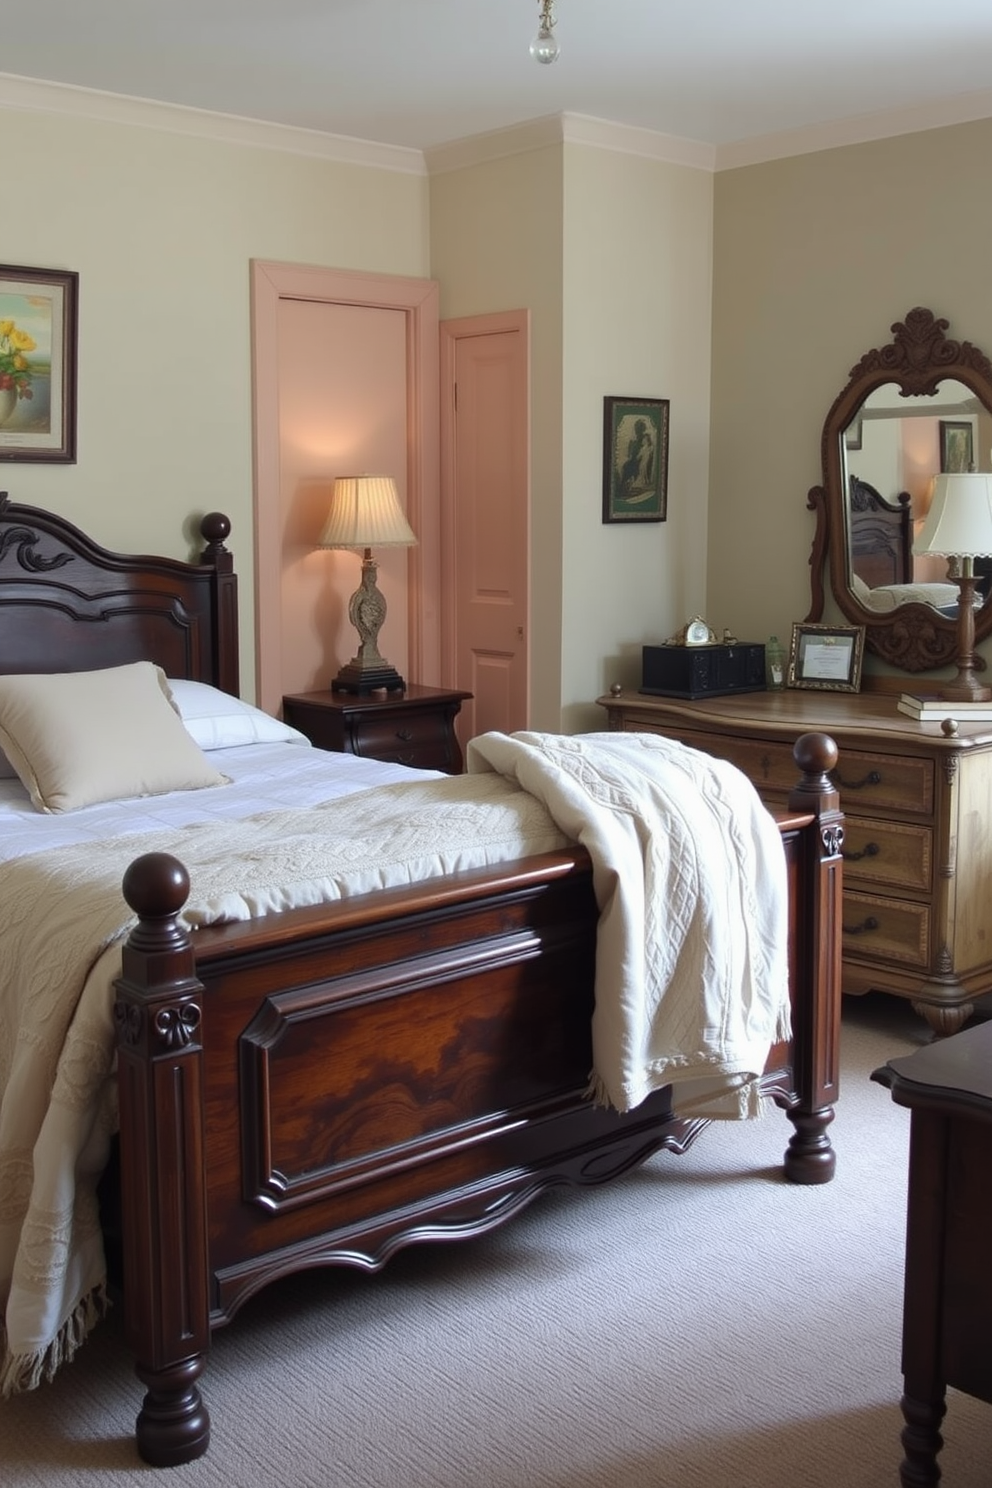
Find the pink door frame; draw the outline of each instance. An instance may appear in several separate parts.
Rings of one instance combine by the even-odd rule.
[[[410,552],[408,603],[409,658],[408,681],[441,682],[441,566],[439,438],[438,285],[431,280],[254,260],[251,265],[254,426],[254,474],[256,670],[256,694],[259,706],[277,712],[284,690],[280,674],[282,650],[279,385],[277,352],[279,300],[285,298],[401,311],[406,321],[406,488],[408,517],[420,540]]]

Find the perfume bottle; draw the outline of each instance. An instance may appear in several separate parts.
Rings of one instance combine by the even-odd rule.
[[[777,635],[773,634],[766,645],[765,650],[766,674],[766,685],[769,690],[783,690],[785,685],[785,656],[784,649],[778,639]]]

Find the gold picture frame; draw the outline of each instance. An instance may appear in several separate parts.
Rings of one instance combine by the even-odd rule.
[[[856,692],[860,690],[864,647],[865,627],[859,626],[823,625],[796,621],[793,625],[787,680],[789,688]]]
[[[76,380],[78,272],[0,265],[0,461],[23,462],[75,463],[76,457]]]

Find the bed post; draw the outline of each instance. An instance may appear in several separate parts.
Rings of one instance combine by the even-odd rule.
[[[197,1385],[210,1344],[203,1113],[200,983],[196,978],[189,934],[176,920],[189,892],[189,876],[177,859],[159,852],[136,859],[122,881],[125,900],[139,918],[124,947],[115,1010],[118,1049],[125,1334],[136,1360],[136,1372],[148,1389],[136,1422],[138,1453],[153,1466],[173,1466],[203,1455],[209,1444],[210,1422]]]
[[[805,830],[799,885],[802,902],[792,924],[799,940],[795,950],[796,975],[793,990],[793,1079],[797,1102],[787,1110],[795,1129],[784,1159],[786,1178],[806,1185],[828,1183],[835,1172],[835,1155],[827,1133],[838,1093],[841,990],[841,911],[843,822],[838,793],[827,773],[837,765],[838,752],[834,741],[824,733],[807,733],[796,742],[793,753],[803,777],[789,797],[789,809],[813,816],[812,825]]]
[[[231,530],[231,520],[221,512],[209,512],[201,519],[200,530],[206,545],[200,557],[200,564],[214,567],[213,660],[213,684],[234,697],[240,695],[238,631],[238,581],[233,565],[233,556],[224,543]]]

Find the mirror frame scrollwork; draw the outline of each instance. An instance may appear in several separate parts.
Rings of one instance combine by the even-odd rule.
[[[916,672],[951,664],[956,660],[957,622],[924,603],[906,603],[882,617],[861,603],[851,585],[847,543],[845,475],[841,455],[843,435],[870,394],[884,384],[896,384],[902,396],[935,395],[939,383],[950,378],[967,386],[992,414],[992,361],[971,342],[948,339],[949,322],[918,306],[891,327],[893,342],[867,352],[850,371],[850,380],[831,406],[823,427],[821,442],[822,485],[810,488],[806,508],[816,511],[816,528],[811,555],[811,608],[806,620],[814,623],[822,618],[824,606],[824,569],[828,571],[833,599],[848,622],[865,627],[865,648],[901,670]],[[975,639],[977,643],[992,634],[992,604],[989,600],[975,615]]]

